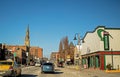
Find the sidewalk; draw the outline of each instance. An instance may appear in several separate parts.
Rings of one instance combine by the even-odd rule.
[[[65,68],[67,68],[77,70],[81,70],[84,69],[79,67],[81,66],[74,65],[66,65]]]
[[[120,77],[120,73],[108,73],[104,71],[106,70],[94,69],[95,68],[85,69],[81,68],[81,69],[73,65],[71,66],[66,66],[65,68],[73,70],[79,71],[79,73],[86,76],[87,77]]]
[[[22,66],[22,70],[29,70],[33,67],[35,66]]]

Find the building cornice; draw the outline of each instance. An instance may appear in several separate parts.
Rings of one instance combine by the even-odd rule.
[[[93,33],[99,28],[104,28],[106,30],[120,30],[120,28],[114,28],[108,27],[110,28],[103,26],[98,26],[92,31],[88,31],[86,32],[84,37],[82,39],[83,41],[88,33]]]

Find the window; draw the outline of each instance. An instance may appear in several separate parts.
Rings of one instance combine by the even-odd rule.
[[[0,62],[0,65],[12,65],[12,62]]]

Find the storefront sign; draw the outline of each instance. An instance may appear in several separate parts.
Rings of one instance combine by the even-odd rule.
[[[102,42],[103,40],[104,44],[104,50],[109,50],[109,35],[112,39],[112,36],[109,34],[110,33],[102,29],[98,29],[97,32],[98,35]]]
[[[15,53],[17,52],[14,52],[14,56],[15,58],[17,54]]]
[[[109,50],[109,33],[108,32],[104,32],[104,39],[103,37],[104,41],[104,50]]]

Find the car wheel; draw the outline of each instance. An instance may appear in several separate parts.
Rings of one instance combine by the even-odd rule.
[[[16,77],[21,77],[21,72],[20,74]]]
[[[42,72],[41,70],[41,74],[44,74],[43,70]]]
[[[12,73],[12,77],[16,77],[17,74],[16,71],[13,71]]]
[[[21,69],[20,72],[18,76],[19,77],[21,77],[21,71],[22,73]]]

